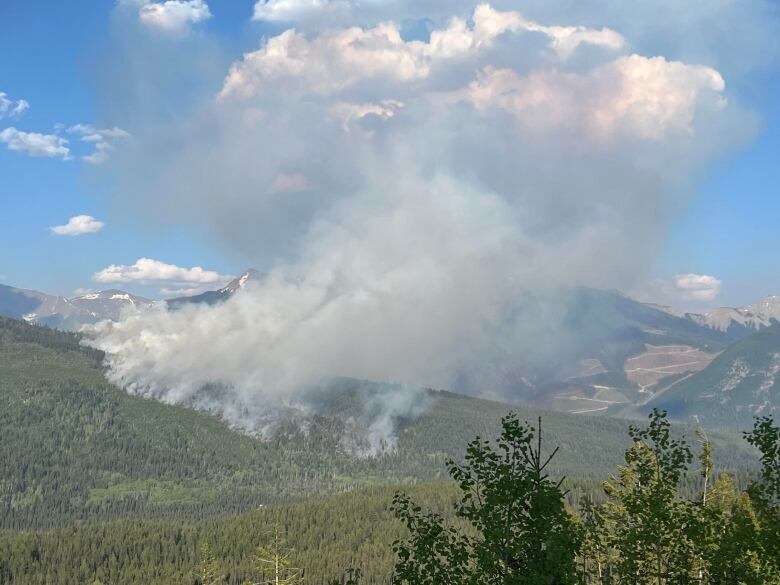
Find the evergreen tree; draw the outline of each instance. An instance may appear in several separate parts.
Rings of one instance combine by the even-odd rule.
[[[217,585],[223,581],[223,577],[218,572],[218,563],[214,560],[209,543],[204,543],[201,547],[198,567],[196,573],[198,585]]]
[[[293,549],[288,547],[284,539],[280,534],[279,526],[275,524],[272,542],[265,547],[259,546],[254,558],[256,570],[261,577],[259,585],[298,585],[303,582],[303,574],[301,569],[292,566]]]

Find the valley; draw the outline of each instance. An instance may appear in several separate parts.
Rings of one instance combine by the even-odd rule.
[[[304,413],[277,427],[273,435],[261,439],[230,428],[215,416],[126,394],[103,380],[100,352],[81,346],[79,336],[0,317],[0,396],[6,406],[0,413],[0,560],[0,583],[4,570],[16,573],[15,585],[31,585],[44,576],[65,583],[98,578],[107,583],[165,584],[187,579],[198,562],[197,543],[211,542],[230,583],[239,583],[250,571],[253,546],[272,525],[283,522],[293,546],[312,583],[324,583],[355,567],[371,582],[384,584],[393,567],[392,540],[405,534],[388,509],[393,494],[400,487],[451,519],[455,486],[446,479],[445,460],[463,458],[463,446],[475,436],[492,437],[499,431],[501,417],[512,409],[531,422],[542,416],[546,448],[561,448],[549,472],[566,478],[567,501],[574,507],[585,496],[602,500],[601,479],[613,470],[627,446],[629,421],[608,417],[579,416],[428,390],[428,407],[417,417],[395,420],[395,444],[369,457],[352,449],[363,440],[362,401],[384,391],[381,385],[346,379],[336,382],[317,412]],[[755,472],[757,458],[736,433],[710,430],[718,467],[744,479]],[[100,560],[106,554],[120,554],[124,561],[107,565]],[[610,400],[610,390],[602,387],[593,400]],[[676,363],[684,363],[684,350],[671,353]],[[691,436],[692,430],[679,427],[677,431]]]

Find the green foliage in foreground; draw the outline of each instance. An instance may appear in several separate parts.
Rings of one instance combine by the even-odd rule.
[[[542,474],[540,429],[536,450],[532,449],[533,429],[519,425],[513,416],[506,417],[496,450],[478,439],[469,445],[466,466],[450,465],[450,474],[460,483],[460,501],[455,506],[456,515],[470,524],[471,532],[460,530],[435,513],[425,511],[402,493],[395,496],[394,511],[409,529],[410,537],[394,544],[398,559],[395,570],[396,583],[412,585],[563,585],[570,583],[657,585],[780,585],[780,430],[769,417],[758,420],[746,439],[761,451],[761,479],[740,495],[728,475],[722,475],[708,494],[709,480],[713,470],[711,446],[705,436],[700,458],[702,492],[695,501],[682,497],[678,488],[694,456],[685,441],[673,437],[666,413],[654,410],[647,427],[630,429],[632,444],[625,454],[625,464],[603,484],[609,501],[598,507],[586,501],[578,519],[563,510],[564,494],[559,485]]]
[[[515,415],[508,415],[503,422],[503,428],[495,449],[490,444],[477,438],[468,445],[465,464],[448,463],[449,473],[458,484],[462,496],[455,506],[455,515],[469,524],[470,532],[447,525],[439,514],[424,512],[405,494],[396,494],[392,509],[407,527],[411,535],[407,541],[395,541],[394,549],[399,558],[394,572],[398,582],[419,585],[460,584],[467,585],[496,585],[522,583],[530,585],[571,584],[576,582],[575,555],[580,539],[580,532],[566,510],[560,481],[553,482],[544,471],[556,452],[544,459],[541,449],[541,418],[536,431],[520,423]]]

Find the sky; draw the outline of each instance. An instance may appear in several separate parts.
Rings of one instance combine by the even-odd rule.
[[[88,290],[119,288],[155,297],[181,295],[217,287],[249,266],[301,280],[316,272],[358,274],[361,289],[411,265],[399,248],[456,268],[442,277],[455,284],[477,271],[502,294],[473,293],[487,307],[528,289],[580,284],[618,288],[636,297],[693,310],[744,305],[780,291],[780,164],[780,69],[778,44],[780,17],[774,2],[714,0],[710,2],[497,2],[481,11],[477,2],[308,0],[175,0],[157,3],[140,0],[3,1],[0,5],[0,248],[0,283],[69,296]],[[408,274],[420,281],[431,272],[415,266]],[[512,278],[525,282],[522,288],[505,285]]]

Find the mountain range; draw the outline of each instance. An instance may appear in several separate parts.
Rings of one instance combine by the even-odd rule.
[[[542,323],[532,336],[540,347],[549,345],[553,351],[497,352],[464,371],[453,390],[460,392],[485,396],[516,403],[530,404],[576,414],[638,416],[653,406],[663,407],[679,419],[697,419],[709,424],[744,427],[754,415],[773,412],[780,407],[780,383],[774,382],[780,370],[780,296],[770,296],[742,308],[720,308],[704,314],[683,313],[667,307],[637,301],[618,292],[587,288],[574,288],[555,299],[554,323]],[[77,330],[83,325],[106,319],[116,320],[129,311],[142,310],[158,302],[118,290],[107,290],[69,298],[0,285],[0,315],[64,330]],[[189,303],[220,304],[239,291],[262,280],[265,275],[251,268],[221,288],[192,296],[175,298],[165,301],[171,310]],[[527,312],[519,311],[507,327],[530,337],[523,328],[528,316],[537,311],[539,300],[529,299],[523,301]],[[545,328],[555,331],[554,339]]]
[[[140,310],[153,306],[154,301],[120,290],[111,289],[69,298],[0,284],[0,315],[63,330],[77,330],[83,325],[97,322],[105,319],[118,320],[124,310]]]
[[[226,300],[249,283],[262,280],[263,274],[253,269],[249,269],[220,289],[204,292],[198,295],[178,297],[162,301],[151,300],[125,291],[114,289],[92,292],[69,298],[0,284],[0,315],[63,330],[77,331],[84,325],[107,319],[117,321],[127,311],[143,310],[162,302],[173,308],[188,303],[204,303],[212,305]]]
[[[774,322],[780,320],[780,296],[773,295],[764,298],[753,304],[740,308],[733,308],[725,307],[716,309],[703,315],[699,314],[687,313],[684,317],[711,328],[726,331],[738,329],[755,330],[770,326]]]

